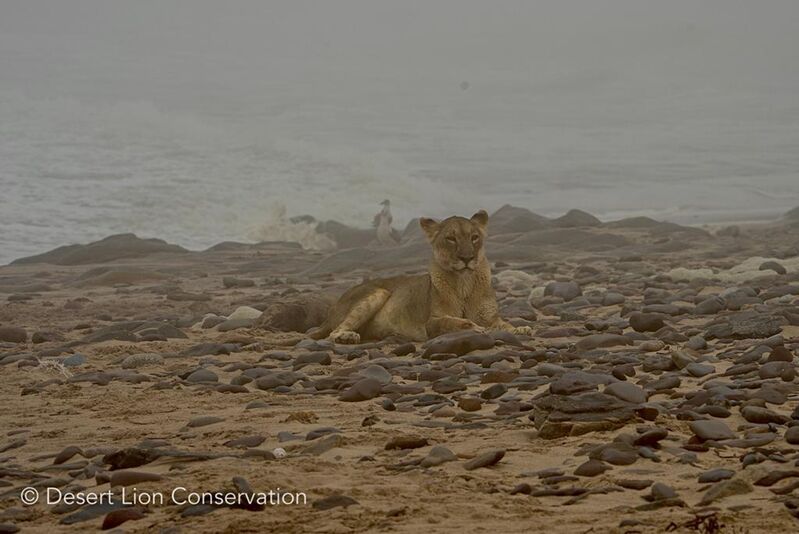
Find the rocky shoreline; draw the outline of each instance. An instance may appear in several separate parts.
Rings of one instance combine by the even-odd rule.
[[[352,346],[310,340],[303,332],[320,323],[333,297],[366,278],[425,271],[430,250],[412,221],[397,247],[373,248],[372,233],[323,222],[318,229],[333,237],[340,247],[329,253],[304,251],[292,243],[224,243],[200,252],[130,235],[114,236],[96,243],[65,247],[0,268],[0,401],[0,532],[71,531],[75,526],[143,531],[252,531],[315,532],[524,530],[650,532],[728,528],[732,532],[779,532],[799,529],[799,255],[799,208],[770,223],[724,227],[714,232],[641,218],[604,223],[577,209],[555,220],[507,205],[490,217],[487,247],[502,315],[515,324],[532,326],[534,337],[463,332],[416,344],[394,339]],[[22,488],[101,492],[124,487],[168,494],[177,486],[205,492],[257,493],[277,489],[308,494],[307,505],[183,504],[169,500],[161,505],[121,502],[22,506]]]

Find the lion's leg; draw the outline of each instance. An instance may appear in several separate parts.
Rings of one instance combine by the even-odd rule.
[[[360,342],[360,334],[356,331],[373,317],[382,307],[386,302],[392,293],[386,289],[378,288],[373,291],[355,303],[341,322],[330,334],[328,338],[337,343],[355,344]]]
[[[451,316],[431,317],[426,324],[428,338],[432,338],[446,333],[464,330],[474,330],[480,332],[487,330],[470,320]]]

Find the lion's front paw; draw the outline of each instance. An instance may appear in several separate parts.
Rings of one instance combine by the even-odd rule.
[[[360,336],[357,332],[348,330],[338,330],[340,331],[335,331],[330,334],[329,339],[335,343],[344,344],[356,344],[360,343]]]
[[[532,337],[533,335],[533,330],[531,327],[527,326],[519,326],[513,328],[512,333],[515,335],[529,336]]]

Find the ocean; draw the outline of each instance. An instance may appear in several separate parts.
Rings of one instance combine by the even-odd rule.
[[[302,213],[368,228],[383,199],[391,199],[396,228],[417,216],[441,217],[511,204],[553,217],[577,207],[606,220],[641,215],[688,224],[774,218],[799,204],[799,78],[794,57],[799,43],[785,12],[796,18],[797,8],[780,2],[781,10],[752,11],[754,19],[727,20],[708,11],[687,22],[680,15],[639,14],[626,22],[590,27],[592,12],[582,13],[576,23],[589,36],[574,44],[566,12],[554,11],[550,21],[524,25],[510,12],[484,21],[486,7],[470,3],[463,22],[450,24],[444,8],[426,14],[426,24],[357,4],[373,27],[366,33],[337,11],[319,13],[283,8],[280,22],[259,3],[242,3],[241,13],[231,15],[212,3],[127,4],[10,2],[0,6],[0,264],[66,244],[87,242],[126,231],[200,250],[221,241],[298,240],[313,248],[312,238],[286,220]],[[376,28],[386,20],[406,21],[406,29]],[[637,26],[655,16],[651,32]],[[287,31],[310,25],[316,34]],[[541,30],[525,42],[526,27]],[[47,5],[46,16],[30,5]],[[529,7],[512,3],[527,16]]]

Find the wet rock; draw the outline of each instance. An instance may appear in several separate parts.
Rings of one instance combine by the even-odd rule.
[[[492,466],[498,463],[505,456],[506,452],[504,449],[493,449],[477,456],[464,464],[464,468],[468,470],[473,470],[479,468]]]

